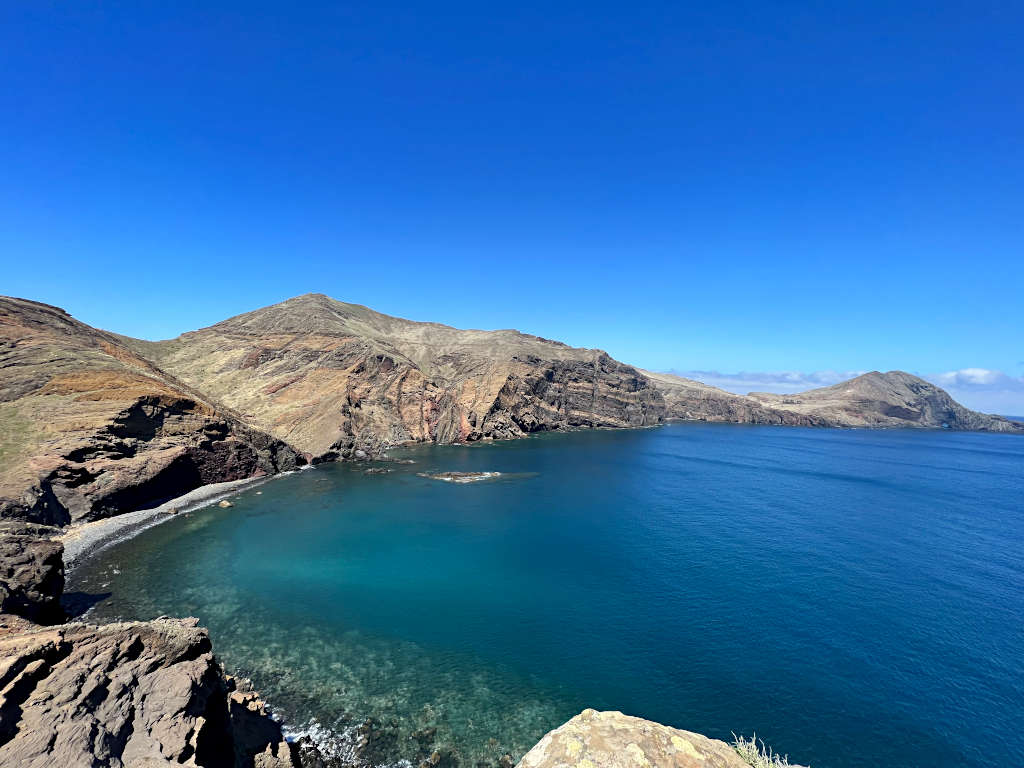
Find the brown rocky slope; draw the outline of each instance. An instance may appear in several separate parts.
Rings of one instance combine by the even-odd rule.
[[[205,484],[292,469],[310,458],[361,458],[403,441],[454,442],[513,437],[547,429],[648,426],[675,419],[817,426],[932,427],[1016,432],[1023,426],[963,408],[938,387],[903,372],[871,373],[829,388],[793,395],[736,395],[687,379],[633,369],[598,350],[579,349],[514,331],[470,331],[394,318],[315,294],[298,297],[165,342],[139,341],[96,330],[53,307],[25,300],[0,298],[0,518],[0,595],[0,765],[154,765],[329,766],[313,747],[290,748],[254,693],[238,690],[212,657],[208,635],[191,620],[163,620],[98,627],[80,623],[44,626],[61,620],[62,546],[51,538],[64,526],[126,511]],[[638,764],[723,767],[737,764],[728,745],[616,713],[586,712],[550,734],[524,758],[523,766]]]
[[[795,395],[736,395],[689,379],[643,371],[616,361],[600,350],[581,349],[515,331],[464,330],[395,318],[314,293],[238,316],[172,340],[148,343],[87,327],[59,309],[27,300],[0,298],[0,516],[60,525],[99,518],[148,504],[204,484],[291,469],[310,459],[363,458],[397,443],[424,441],[447,443],[522,436],[535,431],[587,427],[640,427],[678,420],[817,426],[920,427],[1024,432],[1024,425],[964,409],[938,387],[903,372],[871,373],[836,386]]]
[[[643,375],[598,350],[579,349],[514,331],[459,330],[444,325],[403,320],[312,293],[239,316],[166,342],[126,342],[162,368],[240,413],[252,424],[314,456],[352,456],[358,449],[370,453],[385,445],[417,440],[446,443],[521,436],[537,430],[573,427],[633,427],[657,424],[664,420],[664,401]]]
[[[243,478],[296,467],[306,461],[286,444],[246,425],[234,415],[131,351],[117,337],[82,324],[57,308],[21,299],[0,298],[0,517],[61,525],[108,516],[187,491],[205,483]]]
[[[894,383],[888,396],[870,398],[850,393],[845,404],[805,409],[792,399],[737,395],[691,380],[643,371],[616,361],[600,350],[581,349],[511,330],[491,331],[465,330],[397,318],[311,293],[163,342],[124,341],[136,352],[213,399],[242,414],[249,423],[317,457],[354,456],[358,450],[370,454],[387,445],[409,441],[456,442],[515,437],[536,431],[577,427],[631,427],[652,425],[675,419],[812,426],[910,426],[1013,430],[1012,422],[963,409],[932,384],[903,373],[875,374]]]

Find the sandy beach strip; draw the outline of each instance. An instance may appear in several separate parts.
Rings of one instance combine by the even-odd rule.
[[[58,538],[64,545],[64,559],[66,571],[70,572],[74,567],[113,543],[129,538],[144,530],[174,517],[174,513],[184,513],[216,502],[245,488],[261,484],[280,475],[269,475],[256,478],[249,478],[205,485],[167,501],[156,507],[116,515],[112,517],[73,526]]]

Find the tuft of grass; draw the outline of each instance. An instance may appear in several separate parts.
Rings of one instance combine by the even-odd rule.
[[[788,762],[788,755],[780,755],[776,753],[761,740],[757,740],[756,733],[749,739],[733,734],[733,741],[732,745],[741,758],[754,768],[802,768]]]

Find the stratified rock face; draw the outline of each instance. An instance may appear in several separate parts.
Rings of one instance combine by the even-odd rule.
[[[52,539],[59,531],[54,528],[15,521],[2,521],[0,525],[0,613],[13,614],[41,624],[54,623],[63,619],[60,600],[64,585],[63,545]]]
[[[384,445],[411,441],[456,442],[521,436],[530,432],[571,427],[628,427],[660,423],[664,413],[663,398],[638,371],[597,350],[578,349],[511,330],[495,331],[460,330],[438,324],[411,322],[313,293],[242,315],[167,342],[126,342],[163,369],[241,414],[250,423],[315,456],[355,456],[357,451],[371,453]]]
[[[946,428],[958,430],[1013,432],[1024,431],[1024,425],[1000,417],[980,413],[967,409],[952,399],[948,393],[933,384],[905,372],[893,371],[882,373],[875,371],[832,386],[790,395],[750,393],[749,397],[765,405],[841,426]]]
[[[55,766],[150,766],[177,765],[223,767],[242,765],[281,768],[294,764],[278,727],[267,717],[260,701],[246,695],[233,694],[212,654],[208,634],[191,619],[100,625],[72,624],[46,629],[39,628],[0,638],[0,765],[24,768],[51,768]]]
[[[518,768],[750,768],[729,744],[694,733],[673,728],[613,711],[599,712],[588,708],[560,727],[548,733],[519,761]]]
[[[522,436],[531,432],[582,427],[640,427],[673,419],[810,426],[937,427],[1024,432],[1024,425],[964,409],[939,388],[903,372],[871,373],[836,386],[795,395],[736,395],[688,379],[636,370],[597,350],[581,349],[511,330],[478,331],[404,320],[310,293],[168,341],[141,342],[90,328],[54,307],[24,300],[0,298],[0,517],[60,525],[108,516],[181,494],[200,485],[292,469],[308,459],[368,458],[389,445],[422,441],[449,443]]]
[[[127,348],[117,337],[84,325],[57,308],[20,299],[0,298],[0,516],[58,525],[103,517],[175,495],[209,482],[238,479],[295,467],[305,461],[284,443],[241,423],[232,413],[217,406]]]

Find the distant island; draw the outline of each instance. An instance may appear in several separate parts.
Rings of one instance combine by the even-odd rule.
[[[209,638],[195,621],[170,619],[99,627],[65,621],[60,602],[64,583],[64,540],[86,526],[146,508],[211,484],[244,481],[323,462],[380,459],[393,446],[422,442],[445,444],[516,438],[551,430],[648,427],[681,420],[813,427],[902,428],[1024,432],[1024,424],[966,409],[935,385],[903,372],[872,372],[830,387],[789,395],[758,393],[738,395],[689,379],[634,368],[599,350],[582,349],[512,330],[479,331],[405,320],[310,293],[165,341],[142,341],[93,328],[57,308],[25,299],[0,298],[0,640],[5,658],[0,757],[7,764],[76,764],[99,750],[126,765],[158,757],[186,764],[263,766],[326,765],[311,745],[288,745],[256,694],[223,674],[212,654]],[[599,749],[624,735],[677,765],[746,765],[731,747],[699,736],[611,713],[587,711],[548,736],[523,761],[528,766],[560,765],[561,749]],[[456,484],[482,478],[470,472],[429,476]],[[102,660],[109,671],[91,683],[82,677]],[[53,692],[64,689],[75,706],[63,706]],[[32,732],[55,733],[54,740],[31,737]]]

